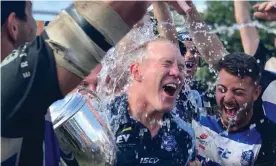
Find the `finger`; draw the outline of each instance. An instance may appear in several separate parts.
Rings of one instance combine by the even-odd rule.
[[[270,11],[271,10],[275,7],[276,7],[276,2],[270,2],[266,7],[264,10],[266,11]]]
[[[93,91],[96,91],[97,85],[98,84],[89,84],[88,88]]]
[[[254,5],[253,6],[254,9],[258,9],[258,8],[260,5],[260,3],[258,3]]]
[[[183,9],[185,13],[187,13],[191,11],[193,9],[186,3],[188,2],[184,1],[180,0],[182,1],[178,1],[179,6]]]
[[[272,12],[263,12],[265,13],[259,12],[255,12],[254,15],[255,17],[269,21],[276,21],[276,14]]]
[[[269,20],[270,20],[270,18],[268,14],[269,13],[255,12],[254,15],[256,17],[260,19]]]
[[[258,8],[259,11],[263,11],[266,7],[268,4],[268,2],[265,2],[261,4],[260,5]]]

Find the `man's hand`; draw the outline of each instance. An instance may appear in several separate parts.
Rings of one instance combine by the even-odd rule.
[[[176,11],[180,14],[184,15],[190,12],[191,12],[192,8],[191,5],[192,7],[192,2],[190,1],[179,0],[177,1],[168,1],[166,2],[176,10],[174,11]]]
[[[127,24],[131,27],[137,23],[145,14],[147,10],[147,9],[151,4],[153,2],[149,1],[102,1],[113,8],[121,17]]]
[[[253,8],[257,9],[258,11],[254,13],[254,16],[258,18],[270,21],[276,21],[276,1],[272,1],[270,2],[262,2],[264,3],[254,5]]]
[[[193,40],[193,42],[196,46],[202,58],[209,64],[216,65],[221,58],[225,55],[228,54],[227,50],[225,49],[222,43],[216,35],[212,33],[208,33],[210,32],[208,25],[204,22],[196,8],[191,1],[187,1],[180,0],[176,1],[169,1],[168,4],[169,4],[179,13],[183,15],[185,19],[185,23],[190,25],[188,29],[189,32]]]
[[[91,72],[83,81],[84,84],[88,84],[88,88],[93,91],[96,91],[97,83],[98,85],[98,75],[101,70],[102,66],[101,64],[100,64],[96,66]]]

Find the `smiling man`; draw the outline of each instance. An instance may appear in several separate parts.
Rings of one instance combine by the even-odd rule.
[[[132,56],[144,55],[135,62],[130,65],[130,73],[132,77],[131,85],[125,94],[117,98],[111,103],[110,108],[112,116],[111,126],[116,138],[116,143],[119,149],[117,156],[117,165],[162,165],[186,165],[192,158],[192,154],[194,149],[193,138],[193,133],[186,123],[179,118],[172,115],[171,112],[175,104],[177,96],[182,87],[184,78],[184,62],[177,47],[169,41],[164,39],[159,39],[147,43],[132,53]]]
[[[275,129],[275,125],[267,119],[264,120],[260,123],[255,124],[252,119],[255,110],[253,106],[261,92],[260,79],[260,69],[255,59],[252,57],[243,53],[234,53],[226,56],[221,60],[218,65],[219,73],[216,88],[216,100],[221,116],[219,120],[214,119],[210,117],[201,117],[199,122],[193,120],[192,125],[196,134],[198,157],[203,163],[203,165],[235,165],[250,166],[254,164],[267,165],[275,165],[275,159],[276,155],[274,151],[275,150],[276,136]]]

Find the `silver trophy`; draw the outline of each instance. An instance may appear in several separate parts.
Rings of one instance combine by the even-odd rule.
[[[102,111],[101,106],[101,102],[95,93],[83,86],[78,86],[77,91],[68,95],[62,100],[56,102],[49,107],[52,120],[57,137],[60,148],[61,160],[61,165],[68,166],[73,165],[88,166],[106,166],[113,165],[115,161],[116,150],[116,146],[114,141],[113,136],[110,131],[108,126],[106,114]]]

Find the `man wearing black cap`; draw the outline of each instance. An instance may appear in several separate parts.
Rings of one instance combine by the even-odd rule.
[[[192,39],[189,34],[188,32],[180,32],[178,35],[179,46],[181,53],[184,57],[185,69],[184,71],[185,75],[185,84],[183,89],[181,93],[180,94],[176,107],[177,109],[176,113],[181,117],[186,120],[191,121],[192,118],[197,118],[197,116],[201,113],[203,113],[203,106],[206,107],[210,107],[210,104],[206,105],[207,104],[203,105],[203,103],[210,103],[209,98],[208,98],[203,94],[205,94],[204,89],[202,86],[201,82],[198,81],[194,79],[194,76],[197,70],[200,65],[200,55],[193,43]]]

